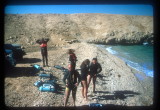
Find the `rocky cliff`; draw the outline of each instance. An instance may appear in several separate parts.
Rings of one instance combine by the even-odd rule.
[[[153,17],[151,16],[140,16],[124,15],[102,14],[12,14],[9,14],[5,15],[5,42],[8,43],[18,43],[22,44],[26,46],[34,45],[37,38],[47,37],[51,39],[50,44],[55,45],[64,45],[68,43],[85,41],[86,42],[92,43],[109,44],[141,44],[144,42],[148,42],[153,44]]]

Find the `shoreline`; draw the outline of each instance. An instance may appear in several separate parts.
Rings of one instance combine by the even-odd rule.
[[[147,94],[147,91],[149,93],[148,96],[153,99],[153,88],[154,90],[153,86],[154,88],[153,83],[154,77],[147,76],[146,74],[135,69],[131,67],[127,64],[126,63],[126,62],[117,56],[114,55],[108,52],[105,48],[99,47],[98,48],[102,49],[115,57],[116,57],[124,62],[127,67],[130,68],[131,71],[137,80],[142,86],[143,90],[144,88],[143,92],[144,90]],[[141,81],[140,79],[137,75],[136,77],[137,74],[140,75],[141,78],[143,78]]]
[[[109,52],[111,54],[118,57],[119,58],[125,62],[127,66],[131,67],[131,68],[139,73],[141,73],[145,74],[145,76],[152,78],[154,78],[154,75],[151,75],[155,73],[149,74],[145,73],[144,71],[153,72],[153,69],[151,70],[147,68],[142,67],[144,66],[139,65],[139,67],[143,68],[143,70],[136,69],[138,68],[132,65],[134,65],[136,63],[137,65],[138,63],[134,61],[132,60],[127,59],[125,56],[121,56],[117,54],[118,52],[114,50],[111,50],[111,49],[113,45],[105,45],[102,47],[101,45],[97,45],[97,47],[102,48]],[[128,61],[131,62],[133,62],[134,64],[129,64]],[[137,77],[138,78],[139,78],[138,74]],[[117,45],[120,46],[122,45]],[[103,47],[106,46],[108,47]],[[146,69],[148,70],[145,70]]]
[[[143,86],[150,87],[148,86],[152,85],[152,91],[154,88],[153,87],[153,83],[154,77],[148,76],[143,72],[142,72],[138,70],[137,70],[129,65],[127,63],[127,61],[126,63],[124,60],[113,54],[111,54],[109,51],[110,54],[119,58],[120,59],[125,62],[125,64],[130,68],[134,75]],[[105,49],[107,48],[101,47],[98,46],[98,48],[104,49],[102,50],[109,52]],[[109,44],[109,46],[110,46],[110,45]]]

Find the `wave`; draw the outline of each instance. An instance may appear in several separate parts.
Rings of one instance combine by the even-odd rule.
[[[117,54],[119,53],[113,50],[112,51],[112,47],[109,47],[105,49],[112,54]]]
[[[149,45],[149,43],[148,42],[144,42],[143,45]]]
[[[123,59],[127,64],[127,65],[136,70],[144,73],[148,76],[153,77],[153,70],[151,70],[145,67],[140,65],[140,64],[133,62],[124,58]]]
[[[140,80],[144,80],[144,78],[141,74],[135,73],[135,76]]]
[[[148,69],[146,66],[140,65],[140,64],[135,62],[128,59],[124,56],[123,57],[119,55],[120,54],[116,51],[111,48],[113,47],[107,47],[106,50],[110,53],[114,55],[115,55],[121,59],[126,62],[127,65],[136,70],[142,72],[146,74],[146,76],[153,77],[153,70]],[[129,54],[130,53],[125,53],[127,52],[123,53],[128,56]]]

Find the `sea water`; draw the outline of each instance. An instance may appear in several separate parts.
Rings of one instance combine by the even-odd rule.
[[[104,48],[110,53],[117,56],[126,62],[128,66],[129,66],[137,70],[137,71],[145,73],[146,76],[152,77],[154,76],[153,71],[153,46],[149,45],[142,45],[126,46],[120,46],[122,45],[113,46],[99,45],[99,46]]]

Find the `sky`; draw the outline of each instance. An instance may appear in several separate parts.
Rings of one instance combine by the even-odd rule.
[[[9,5],[5,7],[5,14],[67,14],[84,13],[97,13],[112,14],[116,14],[133,15],[138,15],[149,16],[153,16],[153,9],[152,5]]]

